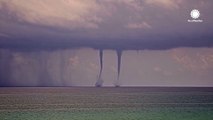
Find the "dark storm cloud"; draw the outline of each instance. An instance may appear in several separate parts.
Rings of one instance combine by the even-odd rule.
[[[155,50],[168,49],[178,47],[213,47],[212,37],[213,39],[213,15],[211,14],[213,3],[211,0],[161,0],[105,0],[101,1],[95,0],[86,1],[82,0],[77,1],[69,0],[60,1],[52,0],[37,1],[35,0],[27,1],[29,0],[0,0],[0,8],[1,12],[0,19],[0,47],[5,48],[40,49],[72,48],[87,47],[98,49],[106,49],[125,50],[129,49],[134,50],[151,49]],[[190,23],[186,21],[190,19],[190,11],[193,9],[198,9],[201,13],[202,23]]]

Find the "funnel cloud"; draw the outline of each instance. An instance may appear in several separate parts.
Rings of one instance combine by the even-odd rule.
[[[97,81],[95,85],[97,87],[101,87],[103,83],[102,77],[103,63],[103,50],[100,50],[99,52],[100,66],[100,70]]]

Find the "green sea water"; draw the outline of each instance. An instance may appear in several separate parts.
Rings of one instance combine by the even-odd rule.
[[[144,89],[138,88],[16,88],[10,89],[1,89],[0,94],[0,120],[213,120],[213,92],[191,92],[193,91],[186,92],[150,91],[144,91]]]

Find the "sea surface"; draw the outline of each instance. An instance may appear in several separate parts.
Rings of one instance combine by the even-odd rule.
[[[0,89],[0,119],[3,120],[213,120],[213,88],[203,88],[171,87],[105,87],[101,88],[89,87],[4,87]]]

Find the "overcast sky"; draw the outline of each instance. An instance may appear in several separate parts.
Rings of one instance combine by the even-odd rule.
[[[55,41],[56,41],[62,44],[63,42],[74,43],[74,48],[82,45],[101,48],[103,43],[114,48],[123,47],[126,49],[136,49],[140,44],[141,49],[151,48],[155,49],[176,47],[183,46],[212,46],[213,20],[213,16],[211,13],[213,4],[213,0],[0,0],[0,23],[1,27],[0,32],[1,43],[8,44],[20,44],[31,44],[43,42],[45,44],[53,45]],[[190,18],[190,13],[192,9],[198,9],[202,15],[198,18],[205,22],[199,23],[191,23],[187,22]],[[135,48],[130,46],[130,45],[135,46]]]
[[[213,0],[0,0],[0,49],[0,57],[4,58],[0,61],[1,75],[4,74],[5,64],[8,59],[4,56],[9,53],[4,50],[18,48],[29,50],[32,49],[42,50],[51,48],[57,50],[63,48],[68,48],[76,54],[62,52],[67,60],[71,60],[67,64],[72,65],[69,69],[71,73],[75,73],[77,82],[75,85],[93,85],[100,67],[99,58],[97,51],[89,52],[91,48],[100,49],[125,50],[142,50],[138,53],[131,51],[127,51],[123,52],[121,72],[121,78],[123,81],[122,85],[176,85],[213,86],[212,73],[213,75],[213,13]],[[36,74],[32,73],[39,68],[33,68],[31,65],[25,66],[28,62],[35,64],[39,61],[33,61],[34,53],[23,53],[18,49],[10,54],[13,56],[10,64],[14,67],[12,75],[14,80],[25,85],[31,85],[33,80],[36,86]],[[104,62],[105,66],[103,75],[106,85],[112,85],[116,75],[113,72],[117,71],[116,59],[113,52],[104,52]],[[58,51],[52,51],[46,55],[49,62],[49,64],[61,61],[53,55],[60,57]],[[202,22],[188,22],[188,20],[194,20],[189,13],[194,9],[199,10],[200,16],[196,20],[202,20]],[[47,72],[52,75],[56,75],[60,70],[58,65],[48,67]],[[88,47],[89,49],[82,52],[77,51],[72,48]],[[32,72],[28,74],[23,75],[27,70]],[[20,79],[32,79],[27,82]],[[88,69],[92,71],[84,72]],[[58,77],[50,76],[54,79]],[[88,78],[87,82],[83,81]],[[129,81],[130,77],[133,80]]]

